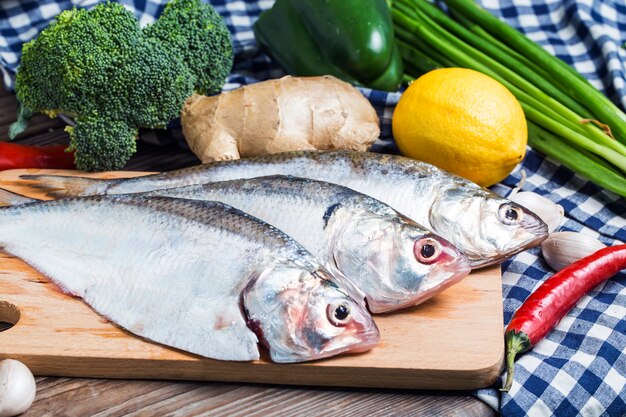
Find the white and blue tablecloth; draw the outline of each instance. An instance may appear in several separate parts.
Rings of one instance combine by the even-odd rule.
[[[517,358],[514,385],[509,393],[499,393],[500,380],[494,387],[472,392],[507,416],[626,416],[626,274],[622,272],[584,297],[550,334],[531,351]],[[526,34],[575,68],[619,105],[626,108],[626,54],[624,50],[626,39],[626,3],[622,0],[480,0],[483,6]],[[529,149],[528,155],[510,176],[492,188],[505,196],[520,182],[522,170],[527,174],[524,190],[536,192],[563,206],[567,216],[561,230],[579,231],[597,237],[606,244],[626,242],[626,200],[603,190],[542,155]],[[12,88],[22,43],[31,39],[58,13],[75,5],[89,7],[97,1],[43,0],[1,0],[0,5],[0,65],[5,85]],[[225,89],[283,75],[282,70],[258,49],[251,27],[261,11],[271,7],[273,0],[245,1],[212,0],[213,4],[225,19],[232,34],[236,55],[234,67]],[[536,248],[520,254],[503,264],[504,324],[508,323],[513,313],[536,287],[552,274]],[[378,110],[382,125],[381,139],[375,144],[375,150],[393,152],[395,148],[390,129],[392,112],[400,94],[361,89]],[[166,0],[124,0],[120,2],[134,11],[142,24],[149,24],[159,15]]]

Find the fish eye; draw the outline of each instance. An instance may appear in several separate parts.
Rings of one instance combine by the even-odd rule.
[[[414,247],[414,255],[417,260],[422,263],[426,264],[430,264],[435,262],[439,257],[441,253],[441,246],[439,242],[432,238],[424,238],[415,242]]]
[[[347,304],[343,303],[337,304],[329,304],[327,314],[331,323],[336,326],[344,326],[350,322],[351,318],[351,313],[350,308]]]
[[[498,214],[499,217],[502,222],[510,225],[515,224],[521,221],[523,217],[523,212],[522,208],[514,205],[508,204],[502,204],[499,209]]]

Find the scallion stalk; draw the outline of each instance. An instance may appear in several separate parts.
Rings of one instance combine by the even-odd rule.
[[[529,96],[534,98],[543,112],[548,111],[553,115],[558,114],[564,125],[568,125],[570,130],[577,131],[585,131],[597,142],[612,149],[619,154],[626,156],[626,148],[608,136],[595,125],[581,124],[582,117],[558,101],[543,92],[535,84],[540,77],[536,77],[532,82],[516,72],[520,69],[516,67],[515,71],[488,56],[447,31],[431,19],[417,7],[414,11],[422,23],[429,26],[439,38],[438,44],[448,43],[448,45],[463,51],[471,60],[462,65],[472,65],[473,61],[481,64],[482,68],[487,68],[488,71],[477,69],[491,76],[506,85],[510,83],[518,88]],[[622,161],[611,161],[619,165]],[[623,167],[626,171],[626,158]]]
[[[598,118],[600,122],[609,125],[615,136],[622,143],[626,144],[626,115],[610,100],[595,88],[571,67],[548,52],[542,47],[482,8],[472,0],[445,0],[447,5],[458,13],[473,21],[523,55],[548,71],[556,78],[565,89],[566,93],[578,101],[585,104]]]
[[[505,50],[495,42],[487,42],[482,38],[477,36],[472,32],[460,24],[453,20],[442,11],[433,5],[425,1],[415,0],[410,0],[413,5],[418,8],[431,19],[442,27],[463,41],[497,61],[507,68],[515,68],[515,74],[517,74],[541,90],[546,94],[575,112],[580,115],[580,118],[590,118],[589,111],[579,104],[579,103],[536,72],[533,68],[534,64],[522,56],[520,59]]]
[[[549,97],[519,75],[463,42],[436,24],[418,9],[414,9],[413,19],[400,10],[392,10],[392,17],[398,25],[435,49],[439,50],[441,54],[448,57],[457,65],[482,72],[496,79],[508,88],[520,101],[528,119],[549,129],[556,127],[560,135],[577,145],[599,154],[613,164],[622,168],[626,174],[626,149],[597,128],[589,125],[583,125],[579,123],[582,118],[555,100]],[[584,135],[585,132],[595,140],[591,140]]]
[[[472,0],[445,0],[453,13],[452,18],[425,0],[395,0],[392,4],[392,16],[397,37],[401,43],[402,55],[413,76],[431,67],[433,62],[440,66],[469,68],[486,74],[499,81],[513,93],[521,104],[529,124],[529,144],[606,188],[626,197],[626,146],[610,137],[597,126],[584,123],[585,118],[605,123],[611,119],[610,127],[620,136],[626,125],[620,121],[618,129],[614,129],[614,123],[626,118],[624,114],[604,96],[571,68],[528,39],[521,41],[525,36],[512,28],[502,29],[507,25],[472,3]],[[571,89],[582,88],[588,92],[575,95],[571,94]],[[427,64],[422,66],[414,64],[425,55]],[[552,61],[552,65],[546,66],[543,61],[547,55]],[[542,60],[537,60],[537,47],[541,52]],[[468,8],[480,10],[468,14]],[[526,50],[520,50],[520,45],[526,45]],[[559,151],[548,148],[553,144]],[[604,112],[598,112],[598,108],[603,106]],[[610,119],[605,116],[610,113],[614,113]],[[528,41],[536,47],[528,47]],[[563,66],[570,68],[563,72]]]
[[[619,195],[626,196],[626,178],[589,157],[575,147],[570,145],[559,137],[529,121],[528,125],[529,133],[528,140],[531,147],[556,160],[565,166],[589,179],[598,185]]]
[[[411,68],[420,74],[423,74],[432,70],[443,67],[443,66],[422,52],[403,41],[398,39],[397,41],[400,52],[404,59],[409,63]],[[414,77],[418,73],[411,73]]]

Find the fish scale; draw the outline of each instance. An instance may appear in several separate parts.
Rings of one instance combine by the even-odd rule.
[[[24,175],[20,178],[39,181],[34,187],[58,189],[49,194],[56,196],[135,193],[195,184],[272,175],[290,175],[339,184],[376,198],[451,242],[467,256],[473,269],[500,262],[527,248],[535,246],[548,237],[547,226],[534,213],[468,180],[439,169],[429,164],[400,156],[363,152],[339,151],[335,152],[297,151],[238,160],[220,161],[174,171],[127,179],[104,180],[40,175]]]
[[[235,207],[279,228],[299,242],[335,275],[354,295],[365,299],[371,312],[383,313],[419,304],[464,278],[470,270],[466,257],[447,241],[427,230],[376,199],[336,184],[288,176],[270,176],[194,185],[140,193],[144,196],[163,196],[208,201],[219,201]],[[0,203],[12,205],[34,201],[0,188]]]
[[[300,243],[348,287],[354,288],[354,292],[363,294],[372,313],[382,313],[419,304],[457,282],[468,274],[470,269],[466,258],[448,242],[401,215],[380,201],[345,187],[334,184],[295,177],[269,176],[188,186],[155,191],[142,194],[224,202],[279,228]],[[415,253],[416,245],[431,245],[436,252],[432,260],[419,261]]]
[[[253,360],[259,358],[257,334],[247,326],[253,320],[275,361],[288,362],[316,359],[354,349],[368,349],[378,341],[378,330],[365,308],[337,286],[336,281],[308,252],[281,231],[231,207],[220,203],[133,195],[129,196],[101,196],[26,204],[0,208],[0,243],[5,251],[26,261],[66,291],[80,297],[100,314],[135,334],[157,342],[211,358],[226,360]],[[329,340],[324,346],[310,346],[300,341],[298,325]],[[332,322],[332,306],[348,306],[351,312],[350,321],[339,326]],[[284,312],[294,303],[300,306],[297,326]],[[269,307],[265,298],[269,287],[275,295]]]

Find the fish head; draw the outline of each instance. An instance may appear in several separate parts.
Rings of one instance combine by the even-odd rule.
[[[306,268],[283,265],[265,271],[246,288],[243,295],[244,307],[249,324],[261,341],[269,350],[272,361],[285,363],[307,361],[333,356],[345,352],[361,352],[371,349],[379,340],[379,331],[365,305],[351,297],[344,289],[340,288],[329,272],[322,268],[311,271]]]
[[[526,249],[536,246],[548,237],[547,225],[538,216],[522,206],[488,191],[482,189],[472,193],[453,191],[446,192],[446,196],[432,206],[429,215],[430,224],[435,232],[444,236],[460,249],[468,258],[472,268],[479,268],[500,262],[509,257]]]
[[[347,224],[333,246],[333,259],[339,278],[344,277],[360,290],[365,297],[370,311],[374,313],[383,313],[418,304],[422,302],[468,275],[470,271],[468,260],[460,251],[449,242],[414,222],[395,213],[391,218],[370,213],[356,218]]]

